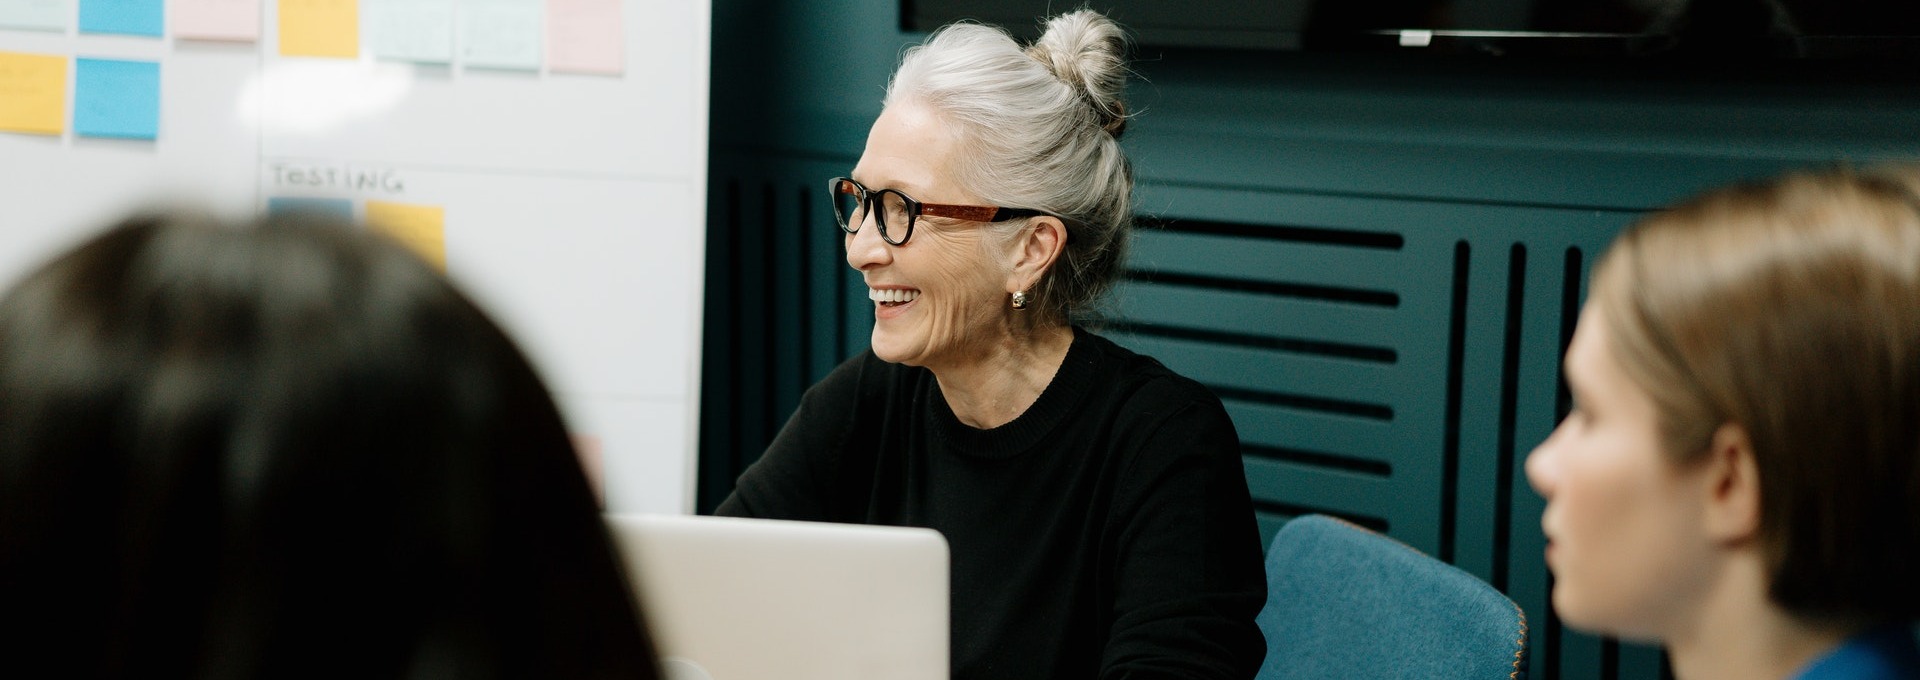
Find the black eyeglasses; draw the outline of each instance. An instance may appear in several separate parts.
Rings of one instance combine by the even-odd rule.
[[[856,233],[864,222],[866,214],[876,202],[882,207],[874,216],[881,238],[893,246],[903,245],[909,240],[918,217],[923,215],[981,222],[996,222],[1050,214],[1040,210],[999,207],[922,203],[894,189],[871,190],[851,178],[837,177],[829,181],[829,189],[839,227],[847,234]],[[900,227],[897,240],[889,225]]]

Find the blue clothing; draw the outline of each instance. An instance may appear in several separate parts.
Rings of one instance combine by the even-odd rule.
[[[1796,676],[1796,680],[1920,680],[1920,644],[1916,640],[1916,630],[1906,625],[1881,627],[1855,636],[1833,651],[1813,661]]]

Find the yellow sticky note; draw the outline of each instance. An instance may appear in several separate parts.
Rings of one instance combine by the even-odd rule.
[[[68,57],[7,52],[0,51],[0,131],[58,135],[63,134],[66,118],[66,97],[68,65]]]
[[[282,56],[296,56],[357,58],[359,50],[359,31],[358,0],[279,0],[279,51]]]
[[[374,228],[395,238],[413,249],[424,259],[444,272],[446,265],[444,227],[444,207],[395,203],[369,200],[366,204],[366,220]]]

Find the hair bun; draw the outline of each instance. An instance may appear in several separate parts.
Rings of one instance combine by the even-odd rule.
[[[1048,19],[1041,37],[1026,50],[1029,55],[1047,66],[1053,74],[1073,87],[1088,103],[1098,125],[1117,139],[1125,129],[1127,113],[1123,97],[1127,72],[1125,63],[1126,35],[1118,25],[1098,12],[1082,9]]]

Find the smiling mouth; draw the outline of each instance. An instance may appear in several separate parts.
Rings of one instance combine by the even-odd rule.
[[[877,289],[869,288],[869,299],[884,307],[896,307],[913,301],[920,296],[920,291],[911,289]]]

